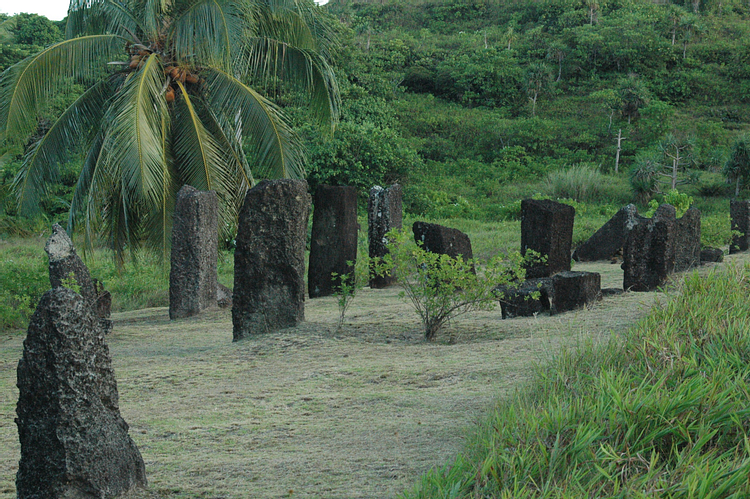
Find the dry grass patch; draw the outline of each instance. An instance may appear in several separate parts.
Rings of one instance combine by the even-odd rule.
[[[422,328],[412,310],[397,297],[398,290],[363,290],[356,298],[342,330],[336,330],[338,311],[335,297],[309,300],[306,305],[307,322],[298,327],[233,343],[229,311],[210,312],[198,318],[169,322],[166,308],[116,314],[114,333],[108,339],[119,385],[121,411],[145,460],[151,489],[137,497],[204,498],[391,498],[412,485],[419,475],[436,465],[443,465],[463,448],[465,436],[492,403],[528,377],[532,364],[585,337],[596,337],[624,330],[647,313],[657,293],[630,293],[605,299],[587,310],[554,316],[500,320],[500,310],[463,317],[446,327],[457,336],[457,344],[424,343]],[[15,369],[22,350],[22,336],[0,337],[0,499],[15,498],[14,482],[20,452],[14,419],[17,396]],[[621,286],[622,274],[617,264],[577,264],[576,269],[602,272],[603,287]]]

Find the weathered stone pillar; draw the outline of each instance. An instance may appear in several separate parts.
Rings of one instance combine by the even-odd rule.
[[[52,234],[46,243],[45,250],[49,258],[49,273],[50,283],[53,288],[61,286],[71,278],[78,287],[78,292],[92,308],[96,316],[101,318],[105,333],[111,332],[112,324],[108,319],[111,313],[111,294],[105,289],[100,281],[91,278],[89,270],[77,254],[72,241],[64,229],[58,224],[52,224]]]
[[[568,205],[549,200],[524,199],[522,203],[521,236],[521,254],[525,256],[529,249],[539,253],[541,257],[546,257],[546,261],[542,263],[535,263],[526,266],[526,278],[546,277],[571,269],[571,249],[575,209]]]
[[[200,191],[189,185],[185,185],[178,191],[173,220],[169,298],[170,298],[169,316],[171,320],[196,315],[205,309],[217,307],[218,213],[218,197],[214,191]]]
[[[394,184],[385,189],[379,186],[373,187],[370,191],[368,206],[368,227],[369,255],[371,259],[382,258],[388,252],[387,247],[388,242],[385,236],[391,229],[402,229],[402,194],[401,185]],[[397,277],[391,276],[375,276],[370,279],[370,288],[385,288],[395,283]]]
[[[676,220],[675,247],[675,262],[674,271],[679,272],[698,267],[700,265],[701,249],[701,214],[699,210],[693,207],[687,210],[682,217]]]
[[[21,456],[16,481],[18,499],[53,499],[115,497],[138,487],[146,487],[145,465],[138,450],[128,434],[128,426],[119,412],[117,386],[107,346],[103,338],[100,322],[85,299],[70,289],[58,286],[44,294],[30,322],[17,372],[18,399],[16,420],[21,446]]]
[[[262,182],[248,191],[240,213],[235,255],[235,268],[232,313],[234,342],[250,335],[293,326],[304,320],[304,284],[306,239],[310,205],[306,181],[283,179]]]
[[[327,296],[333,294],[340,285],[340,276],[353,273],[357,255],[357,236],[359,227],[357,221],[357,192],[355,187],[345,186],[319,186],[315,194],[311,242],[310,249],[308,279],[308,291],[311,298]],[[332,279],[332,272],[338,275],[336,279]]]
[[[635,226],[631,232],[623,250],[623,261],[622,268],[624,270],[623,285],[624,290],[639,291],[652,291],[664,285],[669,275],[673,273],[675,262],[675,242],[676,230],[675,207],[664,203],[657,210],[652,219],[646,221]]]
[[[96,302],[97,294],[94,283],[86,266],[77,254],[72,241],[64,229],[58,224],[52,224],[52,234],[46,243],[45,250],[49,258],[49,277],[52,288],[62,286],[63,282],[73,277],[80,289],[79,294],[92,306]]]
[[[621,209],[595,233],[586,241],[576,248],[573,254],[573,260],[587,262],[587,261],[608,260],[616,254],[621,251],[627,239],[629,233],[635,225],[646,220],[646,218],[639,215],[634,204],[629,204]]]
[[[729,254],[746,251],[750,248],[750,201],[746,200],[731,200],[730,205],[731,229],[733,232],[732,241],[729,248]],[[740,234],[734,234],[735,231]]]
[[[461,255],[464,261],[468,260],[473,258],[472,248],[470,238],[464,233],[456,229],[450,228],[435,224],[417,221],[413,225],[413,231],[415,240],[418,244],[422,243],[422,248],[430,252],[441,254],[445,254],[454,258]]]

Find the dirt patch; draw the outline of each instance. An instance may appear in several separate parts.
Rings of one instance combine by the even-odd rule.
[[[462,448],[467,434],[498,398],[519,386],[535,363],[584,338],[605,337],[623,331],[648,312],[659,293],[627,293],[605,299],[586,310],[554,316],[500,320],[500,310],[470,315],[448,325],[458,342],[425,344],[416,315],[398,296],[398,289],[365,290],[355,299],[343,330],[335,330],[338,311],[334,297],[306,301],[306,321],[302,326],[233,343],[230,311],[211,312],[197,318],[169,322],[167,308],[115,314],[115,330],[108,338],[119,386],[121,410],[145,459],[151,490],[135,496],[182,498],[391,498],[414,484],[421,473],[451,460]],[[16,399],[15,368],[22,349],[22,337],[0,336],[0,499],[15,498],[14,482],[20,452],[14,419]],[[603,287],[621,287],[622,273],[617,264],[577,264],[575,269],[601,272]],[[729,261],[748,258],[744,254]]]

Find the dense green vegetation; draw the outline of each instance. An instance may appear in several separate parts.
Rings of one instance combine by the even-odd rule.
[[[453,463],[428,474],[404,498],[563,498],[608,497],[731,498],[750,495],[748,476],[750,470],[748,364],[750,360],[749,306],[746,300],[750,268],[730,268],[703,277],[695,273],[676,292],[622,339],[614,338],[557,355],[550,365],[540,369],[530,387],[507,400],[502,400],[474,438],[468,450]]]
[[[661,174],[672,167],[675,147],[681,152],[675,182],[707,185],[724,195],[708,172],[721,172],[733,139],[748,127],[747,57],[748,49],[748,7],[740,2],[655,3],[645,0],[590,2],[575,0],[547,0],[512,2],[489,1],[331,2],[328,9],[351,28],[350,58],[340,62],[347,134],[334,139],[337,149],[361,149],[337,145],[350,139],[352,128],[375,129],[400,137],[416,155],[407,169],[393,168],[380,178],[405,181],[408,209],[415,213],[490,219],[503,215],[502,207],[537,190],[532,186],[548,173],[584,164],[614,174],[618,132],[622,135],[618,174],[625,175],[633,166],[653,165]],[[665,187],[650,178],[646,185],[639,185],[627,198],[643,202]],[[329,174],[330,162],[314,161],[313,178],[342,180],[344,173]],[[362,164],[360,157],[350,159],[349,164]]]

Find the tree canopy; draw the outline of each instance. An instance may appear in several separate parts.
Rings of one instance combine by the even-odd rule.
[[[175,194],[183,184],[216,191],[221,201],[223,226],[230,233],[246,190],[253,184],[254,173],[267,177],[303,177],[305,160],[300,140],[279,108],[266,95],[286,90],[306,93],[317,121],[331,131],[338,117],[339,89],[327,58],[336,44],[331,27],[311,0],[71,0],[65,39],[46,47],[5,70],[0,78],[0,139],[8,146],[23,146],[31,135],[35,139],[25,147],[23,164],[13,183],[21,212],[32,213],[60,176],[60,165],[73,154],[83,154],[83,164],[70,204],[69,226],[83,225],[88,241],[100,229],[120,260],[124,249],[138,247],[142,240],[163,251],[168,245]],[[87,88],[47,130],[40,130],[37,118],[57,90],[72,80]]]

